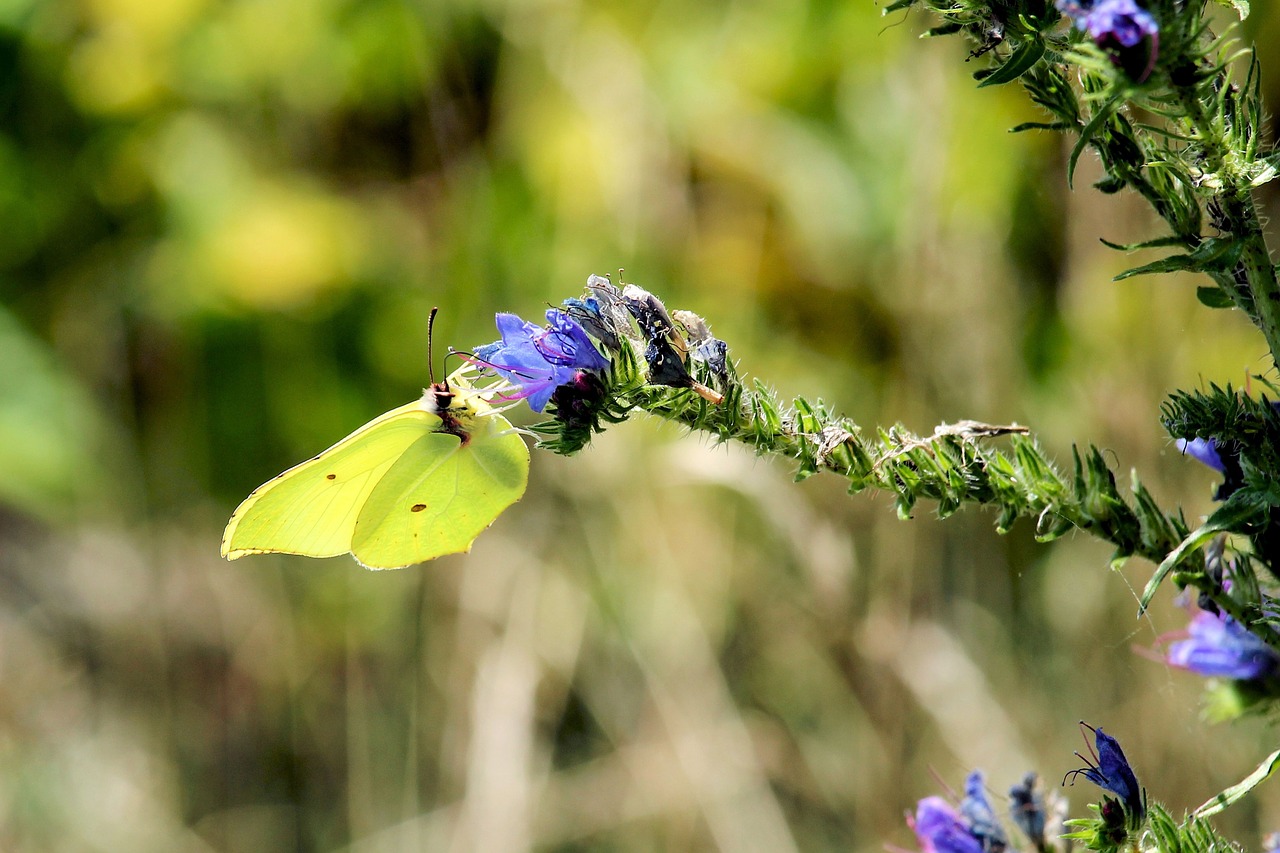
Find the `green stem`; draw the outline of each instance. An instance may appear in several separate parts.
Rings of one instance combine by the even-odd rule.
[[[967,503],[997,507],[996,529],[1005,533],[1019,517],[1034,518],[1037,538],[1047,542],[1077,527],[1116,545],[1116,559],[1137,555],[1159,564],[1189,533],[1180,515],[1164,513],[1135,477],[1131,489],[1133,502],[1120,494],[1115,477],[1098,450],[1076,451],[1074,475],[1060,475],[1025,427],[991,425],[968,421],[937,427],[932,435],[920,436],[896,426],[869,436],[851,420],[833,415],[823,402],[796,398],[790,407],[781,406],[775,394],[758,382],[753,389],[743,388],[735,377],[719,384],[726,397],[718,406],[690,391],[645,384],[628,346],[615,362],[608,420],[618,422],[637,409],[752,448],[759,454],[784,457],[798,462],[798,480],[823,470],[846,478],[851,493],[874,489],[894,494],[899,515],[908,518],[918,500],[936,501],[938,515],[946,517]],[[545,437],[543,447],[563,453],[574,453],[585,442],[564,439],[554,420],[533,428]],[[1009,450],[992,448],[991,438],[1007,437]]]
[[[1242,246],[1241,260],[1233,271],[1211,274],[1214,279],[1252,319],[1262,332],[1275,362],[1280,363],[1280,287],[1252,194],[1249,178],[1235,167],[1235,151],[1225,136],[1223,127],[1210,116],[1197,92],[1197,86],[1177,88],[1178,98],[1201,150],[1206,172],[1217,177],[1221,187],[1210,202],[1220,209],[1217,225],[1235,236]],[[1231,85],[1225,79],[1220,85]]]

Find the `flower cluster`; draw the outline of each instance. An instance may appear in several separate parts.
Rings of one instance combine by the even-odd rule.
[[[963,799],[956,808],[941,797],[931,796],[919,801],[914,815],[908,817],[908,824],[913,830],[924,853],[1001,853],[1009,847],[1008,838],[986,795],[983,772],[975,770],[966,777]],[[1028,774],[1023,786],[1014,786],[1010,793],[1010,812],[1016,825],[1026,833],[1037,849],[1043,849],[1045,820],[1042,797],[1034,790],[1035,774]]]
[[[556,388],[573,382],[577,371],[605,371],[610,364],[596,349],[581,326],[564,312],[550,308],[547,312],[548,327],[540,327],[513,314],[499,313],[495,319],[502,340],[475,349],[475,357],[478,362],[493,369],[517,390],[503,396],[507,399],[526,399],[535,412],[542,412]]]
[[[1118,743],[1100,729],[1091,729],[1096,740],[1088,758],[1077,753],[1086,763],[1086,767],[1068,773],[1063,782],[1081,775],[1118,799],[1106,798],[1095,810],[1100,813],[1098,819],[1068,822],[1083,829],[1063,838],[1086,840],[1086,846],[1096,850],[1114,850],[1143,825],[1147,816],[1145,795]],[[1010,842],[986,795],[982,771],[972,771],[966,779],[963,798],[957,807],[937,795],[919,800],[914,814],[908,816],[907,822],[915,834],[923,853],[1002,853],[1010,848]],[[1013,822],[1037,851],[1045,853],[1057,847],[1045,837],[1052,819],[1055,829],[1060,829],[1063,803],[1060,798],[1048,808],[1035,773],[1027,773],[1022,782],[1009,788],[1008,811]]]
[[[533,427],[535,432],[557,436],[541,446],[569,454],[584,446],[603,421],[620,422],[640,401],[636,391],[646,385],[690,390],[715,406],[723,402],[725,394],[694,378],[693,372],[727,390],[733,381],[726,343],[712,336],[704,320],[688,311],[669,312],[658,298],[631,283],[620,289],[604,277],[590,276],[584,297],[566,299],[561,307],[547,310],[545,327],[511,314],[498,314],[496,320],[501,339],[475,349],[472,362],[500,377],[503,384],[490,388],[496,398],[510,401],[524,399],[535,413],[548,410],[552,420]]]

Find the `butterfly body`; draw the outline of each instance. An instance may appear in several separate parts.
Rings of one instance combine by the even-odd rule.
[[[229,559],[260,553],[288,553],[324,558],[349,553],[369,569],[397,568],[469,549],[474,539],[523,494],[527,484],[529,450],[511,425],[457,375],[428,388],[421,399],[383,414],[320,454],[261,485],[234,512],[223,535],[222,554]]]

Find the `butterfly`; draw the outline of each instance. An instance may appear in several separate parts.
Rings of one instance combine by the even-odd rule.
[[[284,553],[323,558],[348,553],[369,569],[401,568],[448,554],[468,551],[476,537],[526,491],[530,451],[510,423],[488,404],[485,393],[471,387],[463,375],[473,366],[465,365],[442,382],[431,384],[420,399],[381,415],[315,457],[288,470],[257,488],[236,508],[223,534],[221,554],[231,560],[250,554]]]

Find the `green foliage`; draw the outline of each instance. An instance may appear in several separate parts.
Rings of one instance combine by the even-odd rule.
[[[1193,853],[1199,851],[1206,853],[1232,853],[1243,849],[1218,835],[1208,823],[1193,815],[1188,817],[1179,825],[1164,808],[1157,806],[1152,808],[1147,832],[1143,835],[1139,845],[1139,850],[1157,853]]]
[[[415,393],[426,380],[426,314],[441,305],[440,340],[488,340],[493,310],[557,300],[582,271],[622,265],[714,319],[742,364],[790,392],[780,397],[755,379],[727,392],[763,447],[820,392],[817,422],[907,423],[837,444],[833,461],[881,493],[869,451],[903,452],[899,473],[942,497],[984,493],[970,473],[975,446],[1000,483],[1031,477],[1061,503],[1073,500],[1069,442],[1092,438],[1116,468],[1137,465],[1151,490],[1199,515],[1208,476],[1172,455],[1151,425],[1149,392],[1197,376],[1232,378],[1258,354],[1223,311],[1185,328],[1190,293],[1108,285],[1115,268],[1062,227],[1084,205],[1064,195],[1055,136],[1005,136],[1008,125],[1077,131],[1081,124],[1023,110],[1011,85],[969,86],[969,70],[1009,64],[1011,43],[971,60],[946,40],[917,44],[918,15],[886,28],[874,3],[666,4],[350,0],[17,2],[0,8],[0,294],[25,357],[0,367],[7,443],[0,528],[4,773],[2,838],[11,849],[601,849],[881,850],[930,768],[990,745],[971,733],[1000,728],[1002,770],[1020,772],[1022,755],[1048,762],[1071,747],[1053,727],[1067,695],[1154,731],[1181,731],[1186,680],[1129,657],[1131,598],[1082,536],[1053,549],[1034,549],[1022,499],[989,505],[1003,540],[969,512],[947,525],[900,525],[872,499],[841,502],[833,475],[788,490],[789,473],[816,470],[813,443],[787,444],[796,463],[775,467],[644,427],[610,433],[590,458],[538,460],[531,494],[464,559],[365,583],[347,562],[222,564],[212,544],[233,503],[264,478]],[[1240,728],[1147,750],[1169,796],[1199,803],[1201,777],[1254,735]],[[961,415],[1034,424],[1038,438],[912,434]],[[1040,62],[1017,79],[1088,120],[1075,77]],[[1185,233],[1200,233],[1198,189],[1152,162],[1144,174],[1195,201],[1161,196]],[[664,389],[643,394],[714,426],[703,399]],[[1078,529],[1050,512],[1034,521],[1046,537]],[[1222,818],[1249,833],[1255,814],[1235,807]],[[926,494],[905,511],[942,509]],[[1123,701],[1145,687],[1162,701]],[[1260,5],[1250,24],[1277,20]]]
[[[1107,174],[1097,188],[1110,193],[1129,186],[1143,196],[1170,227],[1173,241],[1188,250],[1123,272],[1116,279],[1151,273],[1196,272],[1212,277],[1223,296],[1204,296],[1207,305],[1231,304],[1247,312],[1265,335],[1274,356],[1280,355],[1280,292],[1249,192],[1277,176],[1272,153],[1264,147],[1259,65],[1252,50],[1237,51],[1229,38],[1213,35],[1204,16],[1204,3],[1152,2],[1149,10],[1159,24],[1158,52],[1142,70],[1078,37],[1076,30],[1055,25],[1058,13],[1040,0],[1008,4],[966,0],[918,0],[954,24],[994,60],[984,83],[1021,81],[1032,100],[1056,118],[1051,123],[1023,123],[1014,129],[1054,129],[1074,136],[1066,175],[1070,184],[1082,154],[1090,148],[1097,153]],[[1159,120],[1137,132],[1128,114],[1139,110]],[[1067,81],[1067,69],[1078,68],[1079,94]],[[1201,210],[1207,211],[1216,236],[1204,234]],[[1243,18],[1249,9],[1237,7]]]

